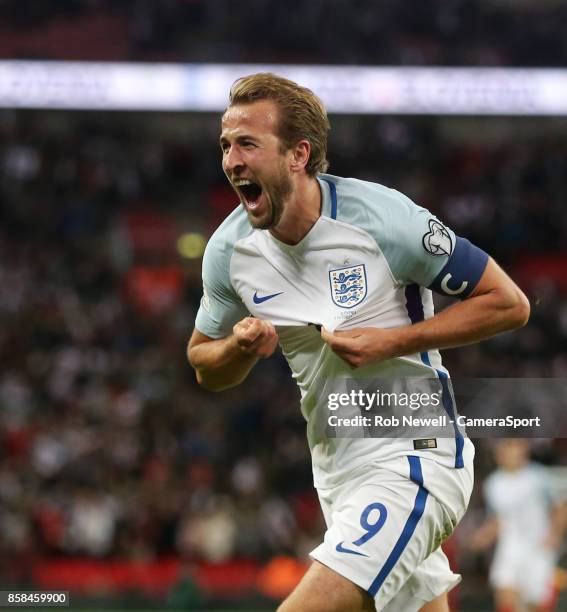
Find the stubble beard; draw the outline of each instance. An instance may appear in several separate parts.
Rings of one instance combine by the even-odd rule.
[[[284,169],[280,167],[280,173],[278,177],[269,188],[265,187],[264,196],[269,209],[266,216],[267,217],[255,218],[248,212],[249,221],[254,228],[264,230],[271,229],[277,226],[281,219],[285,206],[285,202],[289,197],[292,192],[292,184]]]

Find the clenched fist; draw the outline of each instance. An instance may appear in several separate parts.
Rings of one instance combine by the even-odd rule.
[[[247,317],[239,322],[233,327],[233,333],[239,348],[244,352],[252,356],[260,358],[266,358],[271,356],[277,347],[278,341],[278,337],[274,326],[272,323],[251,317]]]

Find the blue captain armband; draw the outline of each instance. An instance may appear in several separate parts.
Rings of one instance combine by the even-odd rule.
[[[488,254],[477,247],[464,238],[457,237],[455,247],[452,254],[446,264],[428,288],[440,294],[461,299],[467,298],[477,285],[486,267],[489,258]]]

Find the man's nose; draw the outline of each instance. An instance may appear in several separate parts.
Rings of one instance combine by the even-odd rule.
[[[236,173],[244,167],[244,163],[237,147],[230,147],[226,153],[224,159],[224,163],[225,171],[232,173]]]

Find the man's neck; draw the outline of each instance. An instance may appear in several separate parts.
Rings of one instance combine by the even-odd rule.
[[[319,183],[315,178],[309,177],[305,177],[302,184],[295,188],[290,200],[286,204],[285,209],[277,226],[269,230],[272,235],[280,241],[290,245],[298,244],[308,233],[321,215],[322,207],[322,195]]]

